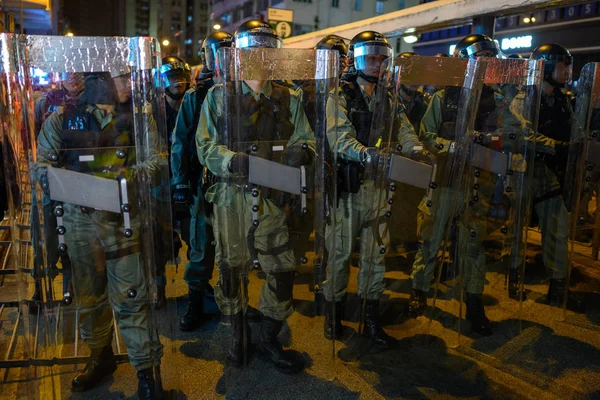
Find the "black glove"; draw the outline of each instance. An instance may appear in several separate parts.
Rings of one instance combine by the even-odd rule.
[[[248,175],[249,171],[249,156],[245,153],[236,153],[230,162],[229,167],[229,172],[233,173],[238,174]]]
[[[294,167],[297,167],[309,165],[312,161],[312,152],[308,146],[292,146],[287,149],[284,155],[283,160],[286,165]]]
[[[176,205],[189,205],[192,199],[192,194],[189,185],[183,184],[179,184],[175,186],[173,196],[173,200]]]
[[[378,149],[375,147],[369,147],[362,151],[361,156],[361,162],[366,164],[371,163],[376,164],[378,161],[378,154],[379,156]]]
[[[412,150],[410,155],[410,159],[423,163],[431,165],[433,165],[435,160],[434,156],[426,150],[425,150],[421,148],[419,149],[414,149]]]

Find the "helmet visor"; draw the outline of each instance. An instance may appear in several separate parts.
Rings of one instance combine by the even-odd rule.
[[[240,49],[249,48],[283,48],[283,42],[280,37],[263,32],[259,33],[249,33],[239,36],[235,38],[235,47]]]
[[[374,63],[382,64],[387,59],[392,57],[392,52],[391,48],[384,44],[379,44],[368,43],[358,46],[354,45],[354,64],[357,70],[362,71],[369,69]]]
[[[467,47],[459,53],[459,57],[465,58],[486,57],[499,57],[500,53],[499,47],[495,41],[479,41]]]
[[[173,70],[175,71],[170,71],[166,73],[162,74],[165,89],[173,85],[180,84],[189,84],[191,79],[191,73],[181,70]]]
[[[208,46],[204,49],[205,64],[207,68],[211,71],[215,71],[219,63],[219,49],[224,48],[230,48],[230,42],[224,43],[215,43]]]

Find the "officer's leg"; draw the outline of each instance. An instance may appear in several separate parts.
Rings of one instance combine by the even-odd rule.
[[[418,223],[418,232],[421,243],[420,247],[416,253],[411,272],[412,288],[409,304],[409,314],[414,317],[422,315],[425,309],[427,296],[435,270],[437,256],[443,239],[447,229],[447,225],[452,206],[449,198],[450,190],[445,188],[440,188],[435,191],[435,195],[432,206],[428,208],[424,199],[419,206]]]
[[[116,361],[114,357],[111,344],[113,333],[112,312],[108,301],[107,282],[107,273],[101,248],[97,241],[97,232],[91,216],[82,213],[78,207],[65,203],[63,222],[66,229],[65,238],[72,265],[72,276],[74,296],[74,300],[79,311],[79,329],[82,339],[91,348],[91,358],[84,369],[73,379],[72,386],[73,391],[79,392],[88,390],[97,385],[104,377],[112,374],[116,369]]]
[[[279,369],[284,372],[293,373],[301,371],[304,367],[304,362],[284,351],[281,344],[277,338],[284,321],[293,311],[293,284],[295,272],[297,267],[293,251],[289,245],[289,233],[285,214],[282,209],[269,200],[262,200],[262,214],[259,218],[260,223],[255,233],[255,245],[261,265],[267,277],[262,287],[259,302],[259,309],[263,314],[258,348],[262,355]],[[247,215],[248,225],[250,222],[250,211]]]
[[[466,301],[467,309],[466,318],[471,324],[472,330],[482,335],[486,336],[492,334],[490,324],[485,314],[482,298],[485,280],[485,274],[486,258],[484,249],[482,243],[486,233],[485,221],[477,216],[473,209],[469,215],[465,216],[464,220],[460,222],[459,235],[459,242],[464,244],[464,254],[462,254],[459,262],[461,278],[466,292]]]
[[[194,329],[200,326],[205,319],[204,312],[204,294],[213,271],[214,263],[214,257],[205,259],[205,250],[210,250],[212,254],[212,238],[208,237],[207,233],[210,227],[204,213],[204,201],[202,195],[195,195],[193,204],[190,208],[191,216],[189,227],[188,255],[189,261],[186,266],[184,274],[184,279],[188,285],[190,302],[187,311],[180,321],[180,326],[181,330],[186,331]]]
[[[138,397],[146,396],[150,393],[159,394],[162,389],[156,387],[154,373],[155,369],[159,368],[163,350],[158,334],[158,328],[156,318],[152,311],[151,302],[152,273],[148,269],[152,267],[144,264],[141,253],[140,236],[141,226],[139,216],[131,219],[131,227],[134,236],[126,239],[123,234],[123,226],[119,219],[115,219],[115,215],[98,211],[96,221],[104,247],[108,274],[109,298],[127,350],[130,362],[137,369],[138,385]]]
[[[222,207],[213,206],[213,228],[216,241],[215,258],[219,271],[219,280],[215,287],[215,300],[222,314],[222,319],[232,326],[232,341],[228,356],[228,364],[238,367],[244,364],[244,352],[251,337],[250,327],[247,322],[242,311],[242,290],[246,290],[246,278],[243,269],[248,263],[250,258],[247,248],[246,232],[242,229],[244,222],[242,215],[247,211],[243,208],[245,204],[242,200],[244,195],[239,193],[233,196],[232,204]]]
[[[379,321],[379,299],[384,290],[385,258],[376,239],[376,230],[383,233],[383,224],[387,223],[383,206],[373,207],[373,201],[377,197],[367,191],[361,191],[360,195],[361,209],[359,221],[361,226],[360,237],[360,260],[358,278],[358,295],[361,300],[361,309],[364,303],[363,325],[363,334],[368,337],[378,346],[389,347],[392,343],[393,339],[384,332]],[[385,249],[389,246],[389,235],[380,236]],[[382,198],[384,194],[378,193]]]
[[[326,302],[324,332],[325,337],[330,340],[334,337],[338,339],[342,337],[343,331],[342,321],[343,305],[349,280],[350,259],[359,227],[358,214],[353,207],[355,196],[343,192],[340,196],[333,228],[328,225],[326,243],[328,255],[327,270],[327,279],[324,283],[324,293]]]
[[[537,213],[540,218],[540,228],[542,236],[542,247],[545,266],[550,270],[552,275],[550,281],[547,300],[550,304],[558,307],[562,307],[565,294],[565,285],[567,284],[568,266],[568,214],[562,196],[556,196],[537,204],[535,208]],[[579,311],[583,310],[583,303],[571,291],[567,289],[567,307],[575,311]]]

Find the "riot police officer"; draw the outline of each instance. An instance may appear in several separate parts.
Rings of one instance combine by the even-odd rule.
[[[165,90],[166,98],[167,128],[167,132],[172,132],[175,126],[178,112],[185,93],[190,88],[191,80],[191,70],[189,64],[179,57],[173,56],[169,56],[162,59],[162,65],[160,71]]]
[[[131,199],[132,207],[129,214],[130,229],[122,230],[124,222],[120,215],[106,211],[79,206],[65,202],[55,208],[55,216],[63,218],[63,225],[57,231],[58,235],[64,235],[64,248],[71,258],[74,296],[80,314],[79,331],[83,341],[91,348],[91,357],[84,369],[72,380],[72,391],[79,392],[89,390],[115,371],[117,367],[111,344],[113,336],[113,310],[128,352],[130,362],[137,371],[139,399],[154,399],[161,395],[155,386],[154,371],[160,364],[162,348],[149,306],[145,299],[152,284],[146,281],[141,253],[141,223],[135,200]],[[86,78],[84,92],[77,103],[60,107],[44,122],[38,138],[39,168],[37,172],[45,194],[50,194],[47,167],[55,167],[103,178],[115,179],[124,177],[129,185],[134,181],[132,174],[142,173],[150,175],[159,168],[158,159],[152,157],[141,165],[137,164],[133,149],[133,112],[129,71],[120,71],[113,74],[99,73]],[[158,131],[147,106],[143,112],[147,122],[149,142],[157,142]],[[115,147],[128,149],[115,151]]]
[[[572,57],[569,51],[561,45],[552,43],[539,46],[531,53],[530,60],[544,60],[544,75],[535,148],[535,159],[533,177],[533,207],[539,223],[542,237],[542,248],[544,265],[551,271],[550,281],[547,299],[548,304],[558,307],[562,306],[565,293],[567,293],[567,308],[577,311],[583,307],[582,302],[568,290],[565,290],[569,259],[568,255],[569,221],[568,210],[563,193],[563,189],[568,157],[568,146],[574,127],[579,126],[569,100],[562,90],[571,77]],[[510,282],[513,294],[517,291],[514,287],[517,278],[512,270]],[[574,197],[569,201],[578,201]],[[574,205],[569,204],[569,209]]]
[[[445,229],[440,229],[439,224],[448,223],[449,201],[435,201],[432,209],[423,204],[419,207],[420,211],[419,235],[422,243],[415,257],[411,275],[413,288],[409,300],[409,313],[415,317],[423,314],[437,256]],[[427,111],[422,120],[419,138],[427,149],[436,155],[439,163],[451,156],[453,147],[458,106],[461,92],[460,87],[448,87],[434,94]],[[483,307],[482,296],[485,279],[485,260],[478,256],[469,256],[478,252],[474,250],[461,256],[475,258],[471,260],[465,260],[466,269],[461,271],[466,290],[467,316],[473,330],[483,335],[491,335],[491,328]],[[479,34],[464,37],[456,46],[453,57],[469,58],[496,57],[501,53],[495,41],[487,36]],[[485,86],[481,98],[478,114],[482,124],[488,114],[493,115],[498,95],[493,88]],[[439,196],[443,191],[452,189],[439,188],[435,191]],[[470,244],[470,249],[481,244]]]
[[[175,126],[177,116],[185,91],[189,89],[191,78],[191,70],[189,66],[183,59],[173,56],[163,57],[160,74],[165,93],[166,128],[168,143],[171,144],[171,135]],[[167,304],[166,293],[166,279],[165,266],[172,257],[177,258],[179,251],[182,246],[179,236],[173,227],[162,226],[161,231],[164,239],[156,242],[157,266],[157,291],[154,306],[157,310],[162,308]],[[186,210],[182,211],[174,207],[174,217],[182,226],[184,240],[188,237],[185,233],[190,219]],[[171,208],[168,196],[162,193],[160,201],[164,204],[159,208],[158,213],[168,213]],[[171,241],[174,246],[172,256],[170,248],[164,248],[165,245],[170,245]],[[166,221],[169,219],[158,216],[155,221]],[[172,147],[168,146],[169,159]]]
[[[250,328],[244,317],[243,298],[246,277],[244,272],[252,251],[256,252],[262,268],[266,275],[266,281],[262,286],[258,309],[264,314],[260,328],[258,351],[278,369],[287,373],[297,373],[305,367],[304,362],[283,349],[277,337],[285,321],[292,312],[292,294],[294,275],[297,267],[293,252],[288,243],[289,237],[284,210],[275,200],[248,189],[249,156],[244,148],[235,148],[235,142],[245,147],[249,141],[257,146],[276,132],[281,140],[287,141],[293,138],[306,144],[315,141],[302,107],[300,93],[273,81],[263,80],[246,80],[242,82],[227,82],[210,88],[203,104],[196,137],[199,159],[216,177],[216,182],[206,193],[207,201],[213,204],[213,218],[216,243],[216,262],[220,271],[219,282],[215,288],[215,297],[221,313],[232,316],[233,341],[228,358],[230,365],[242,366],[245,355],[245,337],[250,338]],[[234,46],[241,49],[282,47],[282,40],[267,22],[256,20],[250,20],[241,25],[234,34]],[[295,158],[294,164],[303,165],[310,162],[310,153],[288,141],[290,154]],[[253,211],[249,206],[256,197],[260,197],[261,221],[248,224]],[[223,100],[225,93],[238,99],[241,103],[236,110],[226,109]],[[227,131],[237,122],[241,137],[236,137],[236,132]],[[255,242],[252,250],[248,239],[250,232]]]
[[[228,32],[219,31],[211,34],[204,40],[202,49],[204,62],[202,71],[195,87],[188,90],[183,97],[172,136],[171,159],[173,201],[177,205],[189,208],[191,217],[188,224],[182,224],[182,235],[188,246],[188,263],[185,268],[184,277],[189,289],[189,304],[186,312],[180,320],[180,329],[184,331],[193,330],[204,321],[204,292],[209,286],[208,282],[212,276],[215,261],[213,228],[206,209],[202,191],[204,170],[198,159],[195,141],[195,136],[200,116],[200,111],[208,90],[214,85],[214,72],[217,67],[218,53],[221,48],[232,47],[232,37]],[[183,232],[187,225],[189,229]]]
[[[356,236],[361,238],[358,281],[358,295],[364,302],[364,329],[362,333],[378,346],[389,347],[394,341],[382,328],[379,319],[379,299],[384,290],[384,278],[385,268],[384,255],[380,253],[372,222],[385,212],[385,207],[372,203],[374,187],[373,181],[366,180],[362,182],[365,165],[376,161],[377,147],[368,147],[375,102],[375,91],[382,65],[393,55],[385,35],[372,31],[365,31],[355,36],[350,43],[349,60],[350,67],[346,72],[338,94],[334,93],[327,106],[328,121],[337,120],[337,127],[328,127],[329,144],[338,154],[338,201],[334,228],[327,232],[327,248],[329,255],[327,266],[327,279],[324,285],[325,298],[327,302],[324,334],[327,339],[341,339],[343,334],[342,316],[349,274],[350,260]],[[402,123],[397,134],[403,149],[410,154],[414,146],[418,146],[419,142],[408,119],[402,112]],[[336,109],[333,96],[338,96],[338,106]]]

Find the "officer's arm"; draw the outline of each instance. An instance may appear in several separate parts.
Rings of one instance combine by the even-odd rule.
[[[62,148],[62,140],[61,136],[63,127],[63,108],[60,107],[50,115],[43,123],[37,139],[37,154],[38,156],[35,173],[38,180],[47,167],[53,164],[52,158],[60,157],[60,151]]]
[[[222,114],[222,99],[219,99],[222,87],[218,85],[210,89],[202,106],[200,118],[196,134],[196,143],[198,155],[200,163],[208,168],[216,176],[226,177],[230,174],[228,168],[231,160],[236,153],[226,148],[226,146],[217,144],[218,139],[217,124],[217,118]],[[215,91],[219,88],[219,92]]]
[[[177,115],[175,127],[172,133],[171,162],[172,177],[171,186],[182,184],[188,184],[188,171],[190,155],[189,152],[189,140],[188,135],[193,133],[189,132],[193,124],[194,112],[196,109],[196,94],[194,90],[189,90],[184,95],[179,111]]]
[[[348,117],[347,105],[343,96],[338,93],[332,92],[328,97],[326,109],[327,121],[327,134],[330,146],[343,158],[353,161],[362,161],[361,154],[367,149],[356,138],[356,132],[351,122]]]
[[[304,111],[304,108],[301,101],[302,97],[302,93],[301,92],[290,89],[290,121],[294,127],[294,133],[287,145],[291,146],[297,143],[307,143],[312,150],[315,151],[315,135],[311,128],[308,120]]]
[[[529,114],[525,108],[526,100],[525,93],[519,93],[512,101],[509,108],[512,115],[513,116],[521,121],[522,129],[524,129],[525,133],[524,137],[529,141],[535,142],[535,151],[538,152],[554,155],[555,153],[556,140],[550,138],[538,132],[533,130],[533,122],[526,116]]]
[[[413,151],[417,149],[414,148],[422,147],[422,145],[414,131],[414,129],[412,125],[403,111],[399,112],[399,125],[397,135],[398,135],[397,140],[402,149],[401,152],[403,155],[408,156],[412,155]]]
[[[35,132],[37,134],[40,132],[42,123],[43,123],[46,109],[47,99],[47,94],[45,94],[36,100],[34,107]]]
[[[439,137],[438,134],[442,125],[442,111],[443,91],[439,91],[433,95],[426,112],[423,117],[421,123],[419,138],[427,150],[435,154],[446,153],[449,151],[452,141]]]

